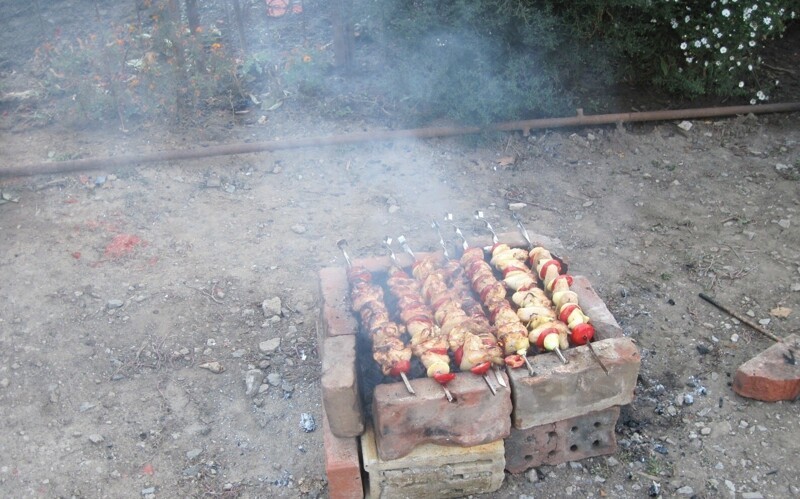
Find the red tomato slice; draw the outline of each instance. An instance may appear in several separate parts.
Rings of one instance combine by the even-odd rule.
[[[540,334],[537,339],[536,344],[537,342],[537,347],[541,349],[544,348],[544,341],[545,337],[551,334],[558,334],[558,333],[557,329],[553,328],[548,328],[543,331]]]
[[[441,374],[438,373],[433,376],[435,380],[439,383],[443,385],[445,385],[451,381],[455,378],[455,373],[451,373]]]
[[[554,259],[551,259],[544,263],[539,273],[539,277],[543,280],[547,272],[547,269],[552,265],[556,265],[559,275],[561,272],[561,263]]]
[[[475,366],[470,369],[471,372],[477,375],[482,375],[486,373],[489,369],[491,365],[491,363],[487,361],[487,362],[482,363]]]
[[[510,355],[505,357],[504,361],[506,365],[510,367],[515,369],[521,367],[525,362],[521,355]]]
[[[572,331],[571,338],[573,343],[577,345],[584,345],[592,340],[595,330],[591,324],[578,324]]]
[[[571,314],[575,309],[579,308],[577,304],[572,303],[566,305],[562,310],[559,315],[559,320],[565,323],[568,323],[568,319]]]
[[[390,371],[390,376],[396,377],[400,375],[401,373],[405,373],[409,372],[410,368],[410,361],[406,360],[402,360],[404,361],[399,361],[394,365]]]
[[[454,353],[454,358],[457,365],[460,365],[463,358],[463,346],[460,346]]]

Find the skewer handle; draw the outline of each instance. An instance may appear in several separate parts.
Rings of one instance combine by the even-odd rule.
[[[699,297],[735,318],[749,326],[760,333],[777,342],[782,342],[781,338],[756,324],[747,318],[731,310],[719,303],[708,295],[703,292],[699,293]]]
[[[455,400],[454,399],[451,393],[448,388],[444,385],[441,385],[442,388],[445,394],[448,401],[448,402],[452,402]]]
[[[609,373],[608,369],[599,357],[594,349],[592,344],[590,342],[586,343],[586,344],[590,351],[590,352],[594,359],[600,366],[608,377]]]

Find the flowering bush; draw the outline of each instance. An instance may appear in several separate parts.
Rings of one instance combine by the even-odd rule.
[[[781,35],[785,28],[786,22],[800,15],[800,6],[798,0],[722,0],[710,1],[686,0],[666,1],[669,26],[678,36],[677,46],[682,54],[682,60],[676,65],[677,73],[664,74],[664,81],[691,94],[711,92],[723,95],[747,96],[751,105],[768,100],[768,92],[779,81],[765,81],[757,71],[762,61],[758,53],[766,41]]]

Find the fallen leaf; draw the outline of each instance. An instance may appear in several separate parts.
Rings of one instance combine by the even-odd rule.
[[[515,164],[517,159],[516,156],[506,156],[499,158],[496,162],[497,164],[501,166],[508,166],[513,165]]]
[[[789,316],[792,311],[792,309],[791,308],[779,306],[770,310],[770,315],[780,318],[785,318]]]

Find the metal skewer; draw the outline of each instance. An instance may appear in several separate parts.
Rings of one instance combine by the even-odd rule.
[[[416,257],[414,253],[411,249],[407,241],[403,235],[399,235],[397,239],[398,242],[406,253],[409,254],[416,262]],[[496,390],[488,378],[487,374],[482,375],[488,385],[493,395],[496,395]]]
[[[436,220],[432,220],[432,226],[436,231],[439,238],[439,243],[443,250],[444,256],[449,259],[449,256],[446,244],[443,237],[440,226]],[[492,365],[492,370],[499,385],[505,388],[509,387],[508,386],[503,377],[498,366]],[[446,214],[446,219],[452,221],[452,214]],[[489,383],[488,379],[486,383]]]
[[[402,268],[402,266],[397,259],[395,254],[391,247],[392,240],[390,236],[386,236],[383,241],[383,246],[388,252],[391,260],[398,268]],[[448,402],[453,402],[454,398],[448,388],[444,384],[439,384],[444,392]]]
[[[462,243],[464,250],[468,250],[469,246],[462,232],[459,227],[454,224],[454,229],[457,235],[462,241]],[[536,373],[532,365],[527,357],[527,351],[525,354],[521,355],[525,363],[529,373],[529,376],[534,376]],[[480,213],[482,218],[482,212],[481,212],[476,212],[476,219],[478,213]],[[453,215],[448,214],[451,220]],[[497,243],[497,239],[495,234],[494,238]],[[498,380],[500,377],[498,374]],[[492,231],[493,235],[495,233]]]
[[[534,247],[534,246],[528,232],[522,223],[522,222],[516,213],[511,212],[512,217],[516,223],[519,230],[528,245],[531,251]],[[593,358],[600,366],[604,372],[608,376],[609,374],[608,369],[602,361],[595,350],[590,340],[586,345],[588,347]]]
[[[337,242],[337,246],[341,251],[344,257],[347,264],[348,268],[352,268],[352,263],[346,251],[347,243],[346,239],[342,239]],[[401,371],[400,375],[405,386],[408,392],[413,395],[417,395],[410,383],[405,373]]]

